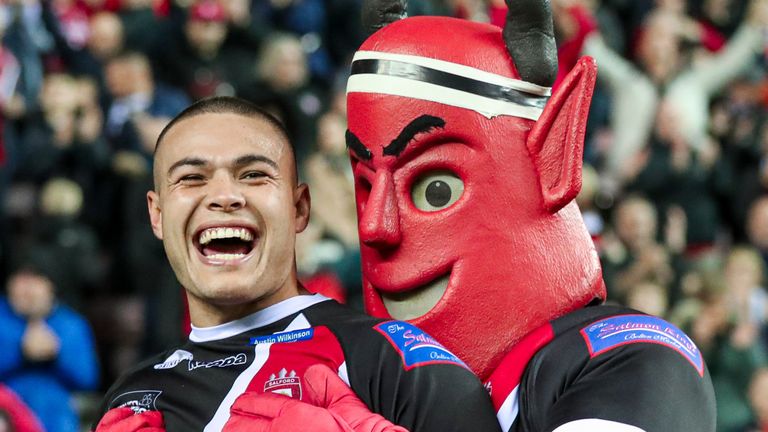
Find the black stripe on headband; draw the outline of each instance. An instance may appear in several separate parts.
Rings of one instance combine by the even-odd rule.
[[[470,93],[489,98],[512,103],[523,106],[543,109],[549,97],[543,96],[531,95],[520,90],[481,81],[442,71],[414,64],[391,60],[362,59],[352,62],[351,75],[360,74],[371,74],[391,76],[425,82]]]

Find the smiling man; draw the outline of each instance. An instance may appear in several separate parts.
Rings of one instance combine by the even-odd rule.
[[[166,127],[157,142],[154,170],[155,188],[147,196],[153,231],[162,242],[178,279],[187,292],[193,328],[187,343],[138,365],[111,388],[103,403],[104,417],[96,431],[134,431],[163,423],[168,430],[200,431],[285,430],[403,431],[389,421],[415,431],[498,431],[498,427],[487,392],[462,361],[421,330],[401,321],[373,319],[319,295],[310,295],[297,283],[294,253],[295,236],[307,226],[311,201],[306,184],[298,184],[293,151],[282,126],[268,114],[236,98],[212,98],[193,104]],[[324,400],[323,391],[307,382],[306,375],[317,376],[317,364],[326,366],[350,386],[365,405],[358,403],[351,417],[334,409],[337,401]],[[325,378],[328,385],[344,385],[333,375]],[[344,396],[344,404],[355,397]]]

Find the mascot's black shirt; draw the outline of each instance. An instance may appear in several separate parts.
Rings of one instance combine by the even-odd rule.
[[[237,397],[245,391],[276,392],[298,399],[302,398],[302,376],[307,367],[320,362],[337,371],[371,410],[412,431],[498,431],[499,427],[488,394],[472,372],[457,358],[424,332],[407,323],[374,319],[319,295],[294,297],[236,321],[209,328],[194,328],[187,343],[177,349],[165,352],[139,365],[113,385],[105,398],[101,414],[114,407],[131,407],[134,411],[161,410],[167,431],[219,431],[229,418],[229,408]]]
[[[527,335],[506,357],[487,382],[503,430],[512,432],[591,431],[643,432],[715,432],[715,400],[710,378],[701,354],[691,339],[680,330],[662,319],[624,308],[605,306],[594,306],[578,310],[545,325]]]

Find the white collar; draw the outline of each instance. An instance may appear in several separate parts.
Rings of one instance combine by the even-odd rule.
[[[193,342],[205,342],[223,339],[242,333],[249,330],[271,324],[295,313],[303,310],[313,305],[331,299],[319,294],[312,295],[301,295],[295,296],[239,319],[218,325],[209,327],[197,327],[192,324],[192,330],[189,336],[189,340]]]

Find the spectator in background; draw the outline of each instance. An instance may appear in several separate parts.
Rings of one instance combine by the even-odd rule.
[[[746,223],[749,204],[762,194],[768,192],[768,119],[762,99],[762,84],[757,76],[751,75],[735,81],[728,87],[723,96],[715,100],[710,110],[709,130],[712,135],[721,145],[721,157],[733,172],[732,188],[728,196],[721,199],[722,212],[726,219],[731,236],[736,243],[747,242]]]
[[[155,0],[122,0],[120,9],[118,13],[125,32],[125,45],[128,50],[137,51],[148,54],[152,53],[158,46],[163,44],[162,38],[165,34],[161,18],[157,16],[153,7],[155,3],[159,3]]]
[[[599,191],[599,176],[595,169],[590,165],[585,163],[582,172],[582,188],[576,198],[577,203],[588,231],[599,252],[601,248],[602,235],[606,225],[602,215],[595,204],[595,199]]]
[[[711,375],[717,399],[717,431],[722,432],[733,432],[740,431],[739,427],[749,421],[750,415],[747,393],[750,380],[755,370],[768,365],[768,358],[765,347],[758,342],[758,335],[754,327],[743,322],[743,318],[731,314],[727,304],[727,299],[721,291],[704,297],[698,309],[688,322],[683,324],[696,344],[701,350]]]
[[[21,397],[41,420],[46,430],[79,432],[79,422],[72,405],[71,395],[73,391],[94,390],[98,383],[98,366],[90,328],[85,320],[70,308],[57,302],[55,288],[50,278],[41,270],[46,264],[33,264],[31,260],[23,263],[10,277],[7,284],[7,299],[0,300],[0,353],[0,379]]]
[[[239,93],[252,79],[253,52],[238,46],[224,45],[229,32],[227,10],[216,0],[198,0],[189,8],[182,32],[171,36],[171,40],[166,42],[155,54],[155,62],[159,80],[184,90],[193,100],[216,95],[233,95]]]
[[[603,249],[603,265],[604,277],[609,288],[608,299],[624,304],[631,287],[644,282],[652,282],[667,287],[673,282],[674,274],[670,254],[666,247],[657,241],[658,226],[656,209],[652,203],[639,196],[631,196],[618,203],[614,211],[615,239],[607,239]]]
[[[150,162],[154,147],[154,143],[159,133],[168,121],[189,103],[189,99],[178,89],[155,82],[149,61],[145,55],[137,52],[125,52],[114,57],[106,64],[107,85],[112,99],[107,115],[106,134],[116,151],[128,151],[142,156],[146,163]]]
[[[77,180],[89,195],[96,180],[94,176],[100,168],[103,169],[108,161],[108,149],[101,135],[102,121],[102,114],[99,108],[93,83],[86,80],[78,80],[67,74],[59,73],[46,75],[40,98],[40,111],[30,115],[21,135],[17,169],[15,179],[40,185],[53,175],[63,175]]]
[[[226,45],[238,47],[256,52],[260,47],[262,42],[273,29],[272,24],[268,17],[255,11],[251,0],[221,0],[228,22],[229,29],[227,33]]]
[[[768,265],[768,195],[763,195],[755,200],[751,205],[748,212],[747,221],[747,234],[750,243],[757,248],[765,263]]]
[[[723,273],[729,308],[735,316],[739,317],[748,325],[755,326],[758,333],[768,321],[768,294],[764,289],[765,264],[756,249],[743,245],[732,247],[726,259]]]
[[[90,35],[88,39],[87,46],[89,52],[95,59],[103,63],[107,61],[123,50],[125,43],[124,28],[119,18],[116,14],[109,12],[99,12],[90,17]]]
[[[705,56],[688,48],[684,41],[685,17],[679,13],[662,8],[649,16],[637,46],[637,57],[642,69],[638,69],[628,61],[608,48],[598,34],[587,37],[584,53],[591,56],[601,65],[600,79],[606,82],[613,96],[613,110],[611,122],[615,136],[606,161],[607,175],[620,183],[622,179],[622,173],[644,146],[651,133],[658,101],[662,99],[670,106],[669,111],[678,116],[677,123],[682,138],[692,150],[699,151],[705,148],[708,142],[706,137],[707,111],[711,97],[747,68],[762,48],[762,32],[768,24],[768,0],[752,0],[745,21],[727,45],[715,56]]]
[[[317,120],[326,104],[326,94],[311,83],[306,55],[302,47],[301,41],[295,36],[287,33],[275,33],[266,40],[259,55],[256,70],[256,82],[242,92],[242,97],[269,110],[284,122],[296,150],[297,163],[302,167],[308,155],[315,150]]]
[[[328,84],[331,80],[334,72],[326,41],[327,10],[326,1],[318,0],[255,0],[253,4],[257,14],[266,17],[273,25],[277,32],[284,32],[292,34],[299,38],[307,58],[307,66],[310,77]],[[350,15],[346,15],[348,20]]]
[[[318,150],[310,155],[303,167],[304,177],[311,188],[314,201],[309,230],[303,237],[314,237],[313,245],[300,245],[304,271],[329,270],[338,278],[346,295],[344,300],[355,306],[362,306],[361,296],[360,261],[357,231],[357,215],[354,196],[353,177],[346,147],[345,134],[347,128],[345,116],[334,111],[329,111],[318,119]]]
[[[709,138],[697,148],[684,136],[682,115],[677,106],[666,101],[660,104],[653,136],[649,146],[638,156],[632,173],[625,171],[626,189],[644,194],[655,203],[662,214],[676,207],[683,209],[687,222],[684,250],[686,260],[695,265],[705,265],[709,261],[718,259],[715,244],[723,225],[719,202],[720,198],[728,195],[734,186],[732,169],[721,157],[720,144]]]
[[[768,430],[768,368],[760,368],[753,375],[750,383],[748,396],[753,416],[753,420],[749,425],[739,429],[739,432],[764,432]]]
[[[24,112],[35,112],[38,101],[38,95],[42,86],[44,75],[43,56],[51,52],[55,47],[53,38],[44,21],[45,15],[45,7],[50,3],[37,0],[22,1],[18,0],[12,0],[1,6],[10,14],[11,20],[4,37],[4,43],[13,52],[21,67],[21,72],[19,84],[19,93],[23,98]]]
[[[666,287],[656,282],[642,282],[630,287],[626,296],[626,306],[640,311],[649,314],[662,317],[668,316],[668,291]]]
[[[100,94],[98,100],[102,108],[107,106],[104,67],[107,61],[124,49],[125,37],[123,24],[116,14],[109,12],[97,12],[89,18],[87,37],[84,46],[71,46],[67,41],[57,22],[48,23],[57,46],[57,55],[62,66],[74,76],[87,76],[96,81]]]
[[[51,0],[51,6],[55,15],[58,19],[59,25],[68,45],[74,49],[82,49],[85,45],[90,36],[90,28],[87,8],[82,3],[75,0]]]
[[[100,254],[98,237],[92,227],[83,223],[80,218],[83,206],[83,192],[76,182],[59,176],[48,181],[42,187],[39,200],[40,216],[37,220],[37,225],[28,244],[22,245],[22,241],[16,242],[19,249],[23,247],[45,255],[49,264],[49,273],[57,288],[57,297],[75,310],[82,310],[84,298],[103,286],[106,270]]]

